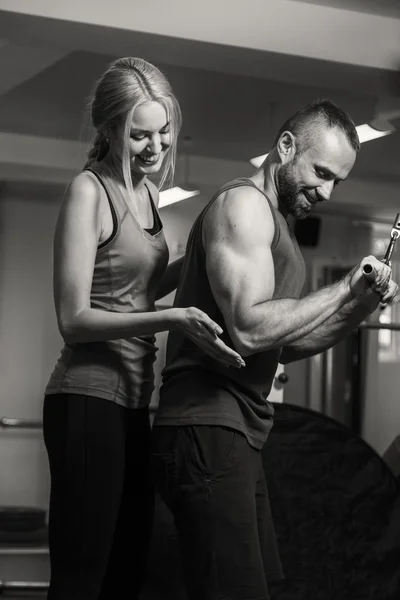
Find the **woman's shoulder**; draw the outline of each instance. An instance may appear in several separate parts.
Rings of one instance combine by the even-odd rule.
[[[100,183],[94,174],[88,170],[84,170],[71,179],[66,188],[66,196],[71,197],[79,196],[82,199],[87,199],[87,201],[97,201],[99,197]]]
[[[62,202],[62,213],[71,210],[76,214],[85,214],[94,213],[99,214],[101,209],[102,199],[101,185],[94,175],[89,171],[82,171],[72,178],[66,187]]]

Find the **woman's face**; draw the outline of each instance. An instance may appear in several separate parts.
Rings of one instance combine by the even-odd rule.
[[[133,115],[130,129],[129,148],[131,171],[139,175],[149,175],[157,173],[161,167],[165,156],[171,145],[171,141],[170,126],[165,108],[158,102],[152,100],[141,105],[136,108]],[[120,159],[122,158],[123,140],[124,130],[122,125],[115,130],[114,135],[110,137],[111,151],[117,155]]]

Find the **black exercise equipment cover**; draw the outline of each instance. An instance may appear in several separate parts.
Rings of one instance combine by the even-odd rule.
[[[399,483],[381,457],[363,440],[337,421],[313,411],[287,404],[276,404],[275,409],[275,424],[262,453],[281,556],[287,578],[281,583],[270,586],[271,596],[280,600],[362,600],[395,600],[400,598],[400,502]]]

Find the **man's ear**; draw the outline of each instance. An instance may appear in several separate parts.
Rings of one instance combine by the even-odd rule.
[[[294,135],[289,131],[284,131],[279,138],[277,145],[277,150],[281,160],[282,164],[285,164],[293,159],[296,153],[296,139]]]

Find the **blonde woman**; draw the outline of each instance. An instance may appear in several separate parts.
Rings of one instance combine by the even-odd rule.
[[[168,250],[158,209],[158,188],[147,178],[158,173],[162,184],[173,176],[181,115],[179,105],[165,76],[154,66],[139,58],[122,58],[113,63],[98,82],[91,106],[92,121],[97,134],[84,169],[68,186],[59,215],[54,242],[54,297],[59,328],[65,344],[46,389],[43,413],[44,438],[49,459],[51,482],[49,517],[49,540],[51,567],[49,600],[108,600],[112,598],[137,598],[143,582],[153,514],[153,490],[149,462],[150,447],[149,402],[153,391],[154,334],[166,330],[180,330],[207,353],[226,365],[240,368],[243,359],[220,340],[221,328],[202,311],[192,307],[155,311],[155,301],[176,287],[180,264],[168,265]]]

